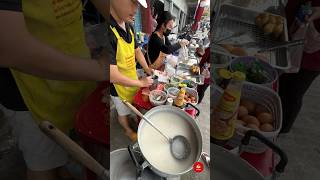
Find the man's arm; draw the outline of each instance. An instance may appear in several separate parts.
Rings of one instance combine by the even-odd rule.
[[[0,12],[0,21],[2,25],[0,29],[0,66],[19,70],[23,72],[49,79],[64,80],[85,80],[102,81],[107,80],[107,59],[103,58],[99,61],[78,58],[66,55],[35,39],[27,30],[23,15],[21,12],[17,12],[2,10]]]
[[[136,58],[141,66],[142,66],[145,71],[148,75],[152,75],[152,72],[150,68],[149,68],[145,58],[140,48],[139,47],[135,49],[135,54]]]
[[[152,85],[153,81],[151,78],[152,77],[147,77],[143,78],[140,80],[134,80],[127,77],[120,73],[120,72],[118,69],[117,65],[110,65],[110,82],[116,84],[117,84],[128,87],[150,87],[148,86]]]
[[[106,19],[109,17],[109,1],[107,0],[91,0],[92,3],[103,17]]]

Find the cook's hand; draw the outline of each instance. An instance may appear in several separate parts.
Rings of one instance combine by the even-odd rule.
[[[139,80],[140,82],[140,87],[148,87],[152,85],[153,84],[153,80],[151,76],[147,76],[149,77],[145,77]]]
[[[311,16],[310,17],[308,16],[306,17],[306,21],[309,22],[316,20],[320,18],[320,7],[313,7],[312,10],[313,8],[313,12]]]
[[[151,76],[153,75],[154,70],[151,68],[149,68],[145,70],[148,75]]]
[[[189,41],[185,39],[183,39],[179,42],[181,46],[181,47],[186,46],[189,44]]]

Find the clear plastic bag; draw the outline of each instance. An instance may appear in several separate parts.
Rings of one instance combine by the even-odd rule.
[[[176,71],[174,67],[170,64],[168,63],[166,63],[165,66],[165,72],[167,73],[168,77],[170,77],[174,76]]]
[[[305,43],[304,50],[306,53],[314,53],[320,50],[320,34],[315,27],[313,22],[311,22],[308,27],[306,31],[305,37],[306,39]]]
[[[176,67],[176,66],[178,63],[178,57],[173,55],[167,55],[166,57],[167,63],[171,65],[172,67]]]
[[[186,47],[182,47],[181,49],[180,47],[179,54],[179,60],[183,62],[183,63],[187,63],[188,61],[188,49]]]

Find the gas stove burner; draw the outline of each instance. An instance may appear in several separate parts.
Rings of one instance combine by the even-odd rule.
[[[136,180],[149,180],[149,176],[150,177],[152,177],[150,180],[180,180],[180,177],[170,178],[162,177],[156,174],[146,165],[146,161],[142,155],[142,154],[137,144],[133,145],[129,145],[128,147],[128,151],[131,158],[136,167]]]
[[[128,148],[123,148],[111,152],[110,155],[110,180],[180,180],[180,177],[171,178],[167,178],[161,177],[153,172],[151,169],[147,167],[142,171],[140,175],[138,175],[137,170],[137,168],[129,154]],[[139,155],[139,151],[135,149],[135,154]]]
[[[145,174],[153,174],[154,178],[161,180],[167,180],[157,175],[151,171],[149,167],[146,167],[144,163],[145,161],[140,150],[138,146],[133,145],[129,145],[128,147],[128,151],[131,158],[136,167],[136,175],[137,180],[142,180]]]

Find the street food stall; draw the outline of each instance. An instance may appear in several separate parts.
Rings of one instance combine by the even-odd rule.
[[[182,48],[177,52],[167,55],[161,68],[154,71],[152,75],[153,83],[149,88],[140,88],[135,95],[132,103],[125,101],[124,102],[132,111],[133,117],[136,115],[141,118],[138,124],[131,122],[132,129],[136,130],[137,134],[137,140],[132,142],[121,132],[121,128],[118,122],[115,114],[111,107],[110,111],[111,116],[110,121],[110,143],[111,147],[110,162],[112,165],[110,168],[110,179],[114,180],[129,179],[139,179],[148,180],[165,179],[170,180],[205,179],[209,179],[210,154],[209,149],[210,130],[209,129],[209,98],[199,104],[199,98],[197,87],[204,84],[205,76],[201,71],[199,63],[201,59],[196,52],[198,47],[202,46],[201,40],[207,37],[207,31],[196,31],[192,32],[188,30],[180,35],[169,35],[168,39],[172,44],[179,39],[187,39],[191,41],[186,48]],[[138,79],[147,76],[143,69],[137,69]],[[176,149],[182,150],[183,158],[178,158]],[[181,15],[175,18],[181,18],[178,22],[183,23]],[[146,38],[142,43],[148,41]]]
[[[191,43],[187,49],[183,49],[178,56],[168,55],[165,61],[165,66],[164,71],[155,70],[153,73],[154,84],[148,88],[141,88],[134,97],[133,108],[141,118],[137,131],[138,135],[138,141],[130,144],[127,148],[114,149],[111,153],[111,162],[115,165],[110,168],[111,179],[122,179],[125,177],[138,176],[144,179],[159,179],[163,178],[170,179],[182,179],[194,177],[201,177],[203,180],[209,178],[209,168],[210,160],[208,147],[203,147],[203,140],[210,138],[202,136],[209,136],[209,133],[204,133],[202,127],[206,125],[207,129],[209,125],[208,121],[197,119],[201,113],[198,107],[198,97],[197,86],[204,84],[204,78],[200,71],[199,63],[200,59],[195,54],[196,43]],[[177,134],[185,136],[191,144],[191,148],[192,156],[185,160],[179,161],[172,159],[172,155],[166,153],[158,154],[163,147],[167,150],[168,144],[163,144],[163,140],[156,131],[150,130],[150,126],[143,117],[148,118],[154,124],[171,137]],[[202,162],[204,170],[202,173],[196,173],[192,170],[194,165],[198,161]],[[162,164],[158,161],[164,162],[160,156],[167,159],[168,163],[177,168],[181,168],[174,171],[168,169],[166,164]],[[122,174],[118,173],[120,165],[127,170],[129,174]],[[152,146],[160,151],[151,151],[159,155],[150,155],[148,151]],[[146,76],[143,70],[138,70],[138,74],[139,78]],[[200,123],[208,123],[201,126]],[[145,112],[144,115],[139,112]],[[162,146],[156,145],[160,143]],[[151,158],[158,157],[158,159]]]

